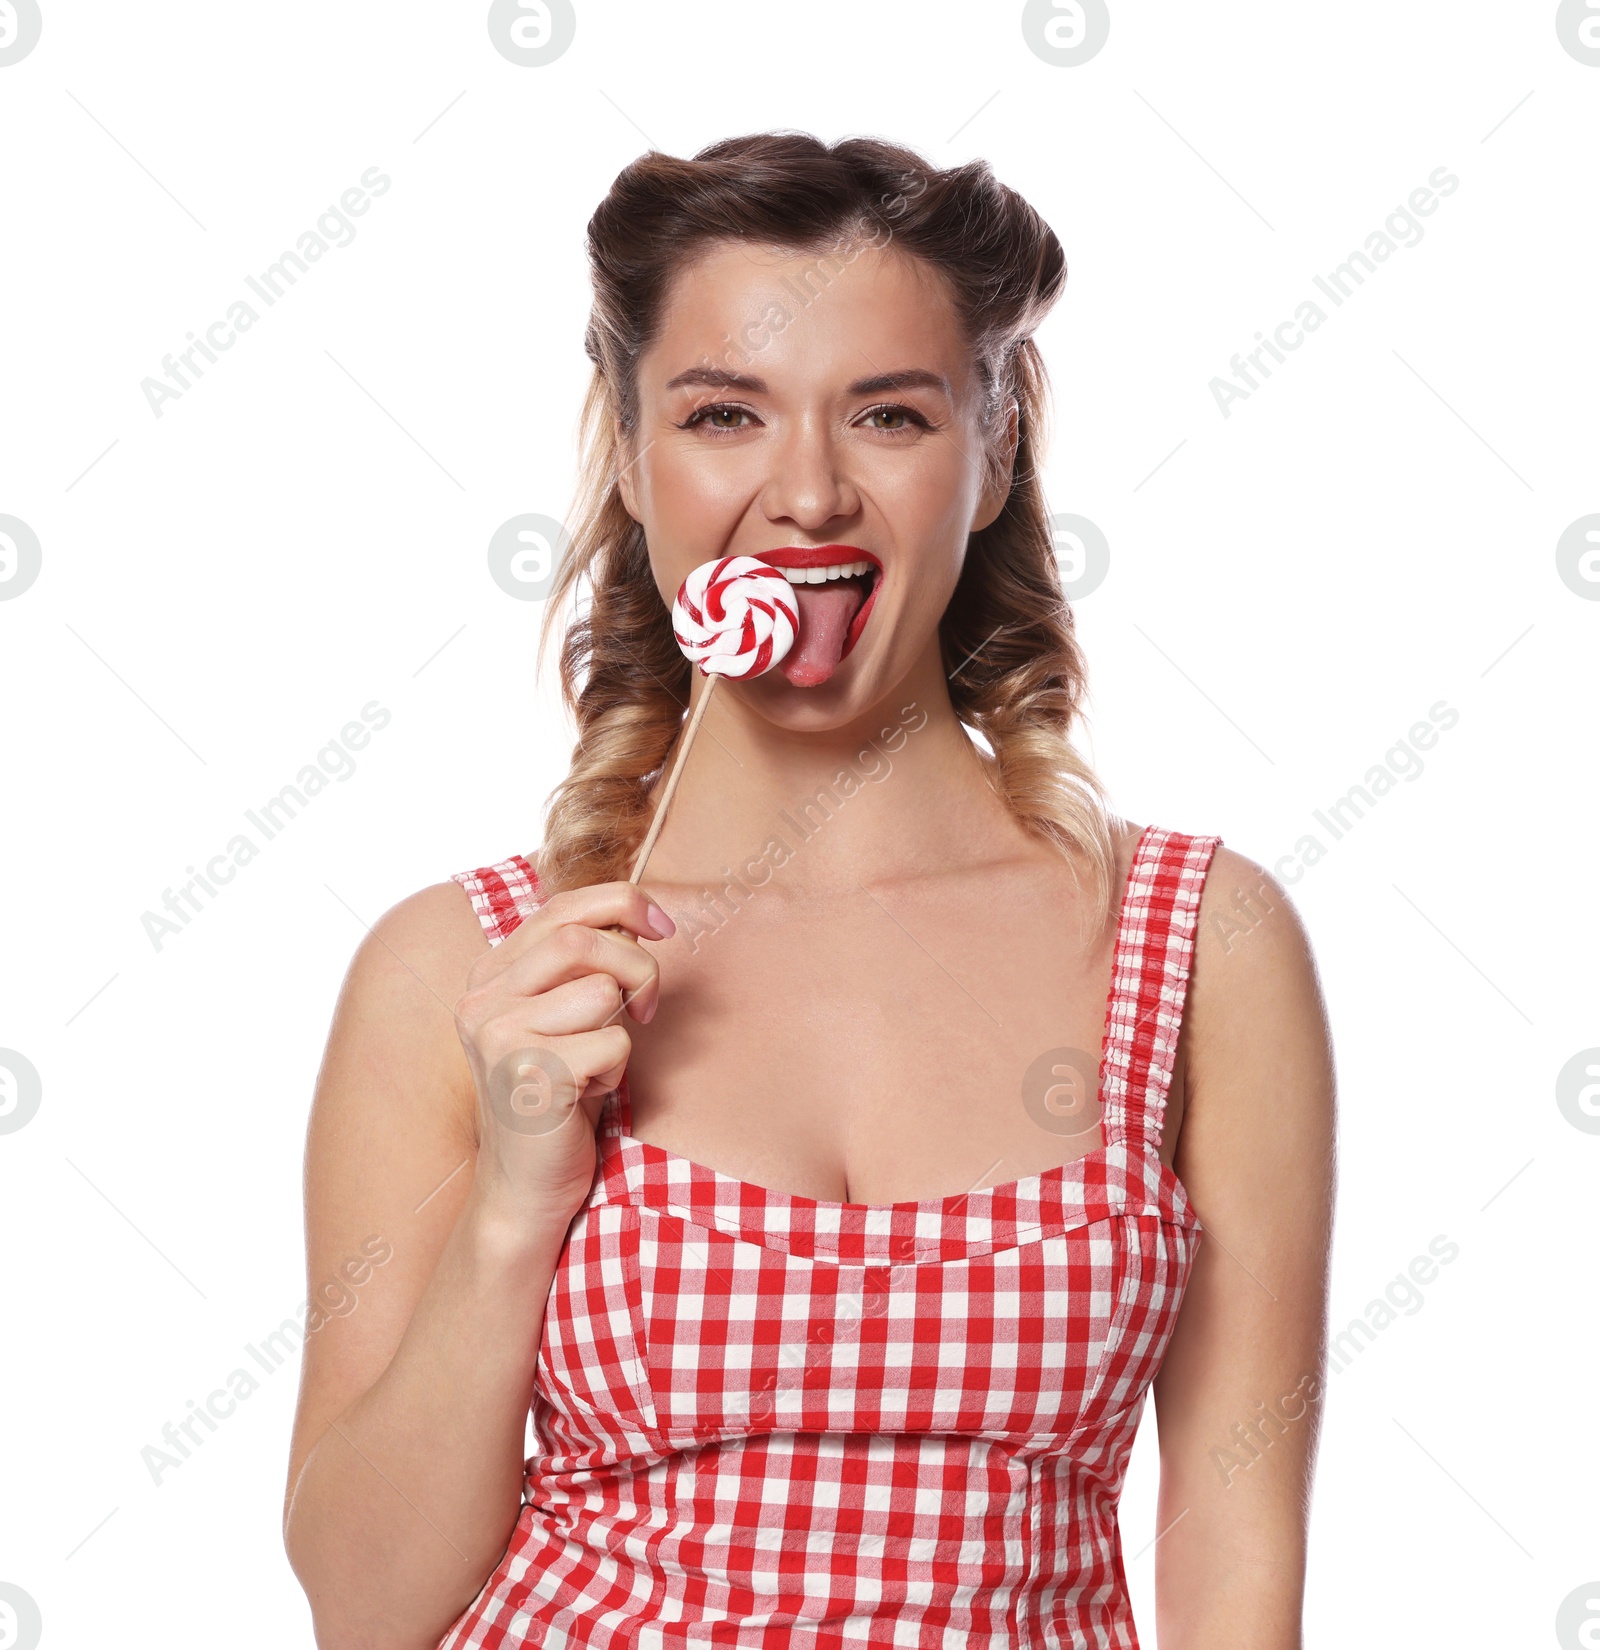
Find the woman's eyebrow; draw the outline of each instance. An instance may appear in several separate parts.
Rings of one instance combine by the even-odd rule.
[[[853,396],[922,388],[933,389],[952,399],[949,382],[944,376],[925,369],[906,369],[901,371],[878,374],[855,381],[847,387],[847,393]],[[679,387],[701,387],[736,390],[751,394],[767,394],[768,386],[764,379],[716,368],[696,367],[687,370],[670,379],[664,387],[669,391]]]

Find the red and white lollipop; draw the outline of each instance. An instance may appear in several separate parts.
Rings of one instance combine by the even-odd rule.
[[[782,571],[753,557],[740,555],[719,558],[697,566],[682,583],[673,606],[674,634],[682,652],[704,674],[746,679],[764,674],[789,654],[799,630],[799,611],[792,585]]]
[[[699,564],[682,583],[672,608],[673,632],[682,652],[710,681],[690,719],[648,833],[635,860],[629,881],[637,883],[660,831],[686,759],[720,676],[746,680],[762,675],[782,661],[794,645],[799,629],[799,607],[789,580],[779,569],[750,556],[729,556]]]

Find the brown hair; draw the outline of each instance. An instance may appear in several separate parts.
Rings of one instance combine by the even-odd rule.
[[[637,433],[637,363],[654,338],[674,276],[712,242],[737,240],[820,253],[813,273],[825,284],[860,248],[891,242],[942,275],[970,344],[984,393],[985,463],[1000,465],[1008,404],[1018,406],[1018,440],[1008,498],[994,523],[970,536],[964,567],[939,629],[954,713],[988,746],[977,745],[992,783],[1024,825],[1089,863],[1096,921],[1108,911],[1115,860],[1102,784],[1068,738],[1086,692],[1085,667],[1055,568],[1051,527],[1038,475],[1047,411],[1047,376],[1031,335],[1065,286],[1066,264],[1060,243],[1043,219],[981,160],[940,171],[909,148],[865,137],[828,145],[805,133],[763,133],[719,141],[688,160],[650,151],[625,167],[587,225],[594,298],[584,344],[594,367],[582,415],[580,475],[570,546],[551,588],[538,655],[581,578],[591,581],[592,602],[567,628],[559,662],[562,693],[579,731],[570,771],[550,799],[537,866],[550,891],[626,877],[651,818],[650,789],[670,757],[688,700],[691,668],[674,641],[670,613],[653,581],[643,528],[627,512],[616,484]]]

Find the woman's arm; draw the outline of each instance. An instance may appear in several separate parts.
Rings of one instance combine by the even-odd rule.
[[[463,889],[449,882],[422,891],[385,914],[357,951],[338,1002],[313,1105],[306,1152],[307,1253],[312,1305],[328,1315],[309,1318],[284,1513],[285,1548],[309,1599],[321,1650],[429,1650],[476,1596],[504,1553],[520,1509],[525,1430],[546,1303],[565,1232],[593,1168],[592,1102],[584,1102],[558,1130],[506,1133],[479,1099],[484,1075],[509,1047],[559,1049],[580,1090],[614,1084],[631,1045],[617,1023],[622,975],[635,995],[655,976],[655,962],[630,939],[588,927],[625,920],[637,933],[645,898],[609,885],[555,897],[492,954]]]
[[[1253,861],[1219,846],[1203,892],[1183,1037],[1187,1062],[1186,1101],[1174,1166],[1205,1228],[1180,1319],[1154,1387],[1161,1463],[1155,1574],[1158,1637],[1164,1650],[1299,1650],[1311,1484],[1324,1392],[1328,1273],[1335,1177],[1335,1080],[1330,1034],[1313,956],[1302,923],[1281,886]]]
[[[385,914],[356,952],[336,1009],[311,1113],[306,1156],[306,1232],[311,1302],[342,1299],[327,1283],[361,1276],[346,1261],[391,1252],[352,1293],[354,1304],[307,1335],[289,1470],[284,1537],[291,1564],[308,1593],[322,1650],[430,1648],[478,1592],[507,1545],[518,1511],[525,1425],[543,1313],[561,1235],[502,1224],[474,1198],[474,1087],[451,1011],[485,939],[463,890],[452,882],[422,891]]]

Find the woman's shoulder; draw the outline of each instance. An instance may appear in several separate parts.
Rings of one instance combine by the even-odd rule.
[[[1193,909],[1193,934],[1187,953],[1189,983],[1184,1021],[1185,1043],[1222,1046],[1281,1034],[1303,1040],[1319,1031],[1323,1009],[1314,955],[1305,925],[1282,882],[1254,857],[1224,844],[1219,833],[1137,823],[1113,818],[1112,833],[1119,872],[1126,883],[1142,844],[1145,864],[1158,860],[1167,875],[1157,881],[1167,899],[1176,901],[1184,877],[1200,881],[1196,899],[1191,880],[1188,897]]]
[[[1196,947],[1197,960],[1206,933],[1214,937],[1207,950],[1230,949],[1237,925],[1248,925],[1277,910],[1289,913],[1276,929],[1293,929],[1300,921],[1279,881],[1263,866],[1225,843],[1218,832],[1191,830],[1158,822],[1142,824],[1113,816],[1110,822],[1117,869],[1125,881],[1142,846],[1145,865],[1157,861],[1169,867],[1181,865],[1201,880],[1197,914]]]
[[[462,995],[471,966],[493,941],[479,904],[493,897],[486,884],[481,892],[467,882],[478,872],[451,873],[396,900],[372,922],[352,961],[351,972],[369,991],[390,998],[402,1005],[417,995],[450,1006]]]
[[[1198,903],[1195,940],[1196,966],[1210,963],[1214,972],[1224,968],[1241,980],[1257,974],[1277,972],[1292,965],[1295,956],[1310,961],[1310,943],[1301,916],[1281,881],[1260,862],[1211,834],[1188,838],[1198,844],[1207,869]]]
[[[1316,961],[1304,922],[1281,881],[1249,854],[1218,845],[1213,853],[1199,904],[1179,1046],[1184,1063],[1181,1121],[1175,1160],[1183,1185],[1209,1228],[1221,1231],[1250,1276],[1286,1264],[1285,1256],[1325,1243],[1337,1151],[1337,1087],[1333,1039]]]
[[[449,874],[395,901],[368,924],[350,959],[334,1010],[313,1112],[325,1129],[367,1131],[382,1125],[411,1142],[433,1140],[441,1128],[455,1145],[474,1141],[475,1084],[458,1033],[456,1007],[472,985],[474,968],[491,944],[464,884]]]
[[[1158,865],[1170,873],[1175,867],[1185,870],[1189,876],[1202,879],[1202,900],[1206,897],[1220,871],[1224,878],[1237,873],[1247,862],[1223,846],[1219,835],[1199,831],[1189,832],[1158,822],[1139,823],[1112,813],[1107,817],[1113,856],[1112,863],[1115,888],[1127,891],[1137,858],[1147,874]]]
[[[1326,1011],[1314,950],[1304,920],[1281,881],[1255,858],[1218,842],[1212,851],[1196,914],[1188,1008],[1184,1016],[1193,1072],[1218,1095],[1214,1104],[1239,1109],[1242,1122],[1272,1126],[1272,1116],[1301,1084],[1319,1089],[1328,1074],[1332,1051]]]
[[[465,988],[466,977],[479,955],[508,934],[539,901],[534,855],[515,853],[502,860],[453,872],[397,900],[373,922],[355,954],[350,973],[370,995],[387,996],[401,1003],[416,994],[452,1006]]]

